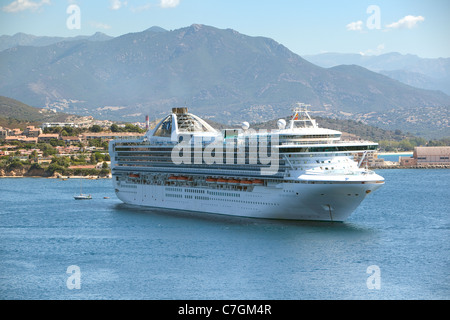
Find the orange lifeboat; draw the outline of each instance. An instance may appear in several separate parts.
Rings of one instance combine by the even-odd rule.
[[[225,184],[229,181],[228,180],[221,178],[217,180],[217,183],[220,184]]]
[[[234,179],[230,179],[229,181],[228,179],[228,184],[235,185],[239,184],[241,182],[239,181]]]
[[[177,179],[177,177],[176,176],[173,176],[169,177],[169,180],[174,181],[178,180]]]
[[[263,181],[261,180],[254,180],[251,182],[255,185],[263,185]]]
[[[240,183],[240,185],[247,186],[248,186],[252,185],[252,181],[246,180],[241,180]]]
[[[207,178],[206,181],[208,183],[213,183],[217,182],[217,179],[211,178]]]
[[[139,178],[140,176],[140,174],[129,174],[129,177],[135,178]]]
[[[186,181],[189,179],[186,177],[181,176],[176,179],[179,181]]]

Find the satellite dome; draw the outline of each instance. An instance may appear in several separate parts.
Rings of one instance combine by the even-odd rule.
[[[286,121],[284,119],[280,119],[277,121],[277,125],[280,130],[281,130],[285,129],[286,125]]]
[[[245,121],[246,122],[243,122],[241,126],[243,130],[248,130],[250,128],[250,124],[249,123]]]

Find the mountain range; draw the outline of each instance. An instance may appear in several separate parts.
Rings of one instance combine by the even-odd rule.
[[[400,128],[416,134],[431,128],[440,135],[446,135],[449,128],[448,123],[442,122],[442,113],[447,116],[450,103],[450,97],[440,91],[415,88],[357,65],[340,65],[329,68],[320,67],[302,58],[274,40],[263,37],[249,37],[229,28],[225,30],[203,25],[193,25],[188,27],[170,31],[155,27],[139,32],[108,39],[73,39],[40,46],[34,45],[10,47],[0,52],[0,95],[17,99],[32,106],[51,109],[79,115],[91,115],[99,119],[124,120],[128,121],[141,120],[148,114],[153,118],[159,118],[173,107],[188,106],[193,112],[221,123],[229,123],[241,121],[258,122],[288,115],[292,106],[297,102],[310,104],[317,115],[340,118],[350,118],[392,129]],[[426,119],[427,123],[420,128],[415,120],[424,109],[439,110],[439,123],[432,117]]]
[[[328,68],[345,64],[355,64],[376,72],[380,73],[409,85],[420,88],[432,90],[440,90],[450,96],[450,58],[422,58],[416,55],[408,54],[405,55],[395,52],[383,54],[379,55],[347,54],[337,53],[327,53],[303,56],[307,60],[322,67]]]
[[[104,41],[112,39],[112,37],[100,32],[98,32],[91,36],[60,37],[38,36],[22,33],[18,33],[12,36],[4,35],[0,36],[0,51],[19,46],[32,46],[39,47],[46,46],[60,42],[67,41],[78,41],[82,40],[93,41]]]

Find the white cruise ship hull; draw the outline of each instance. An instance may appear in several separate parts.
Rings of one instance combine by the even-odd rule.
[[[228,129],[218,132],[203,120],[187,112],[187,108],[176,108],[143,137],[109,142],[109,149],[114,187],[118,198],[127,204],[140,206],[256,218],[325,221],[345,221],[367,195],[379,188],[384,182],[383,178],[371,171],[360,167],[366,154],[376,149],[377,144],[369,142],[340,142],[341,132],[322,128],[309,116],[306,106],[296,108],[288,126],[283,118],[277,122],[278,129],[270,132],[263,130],[258,132],[249,129],[249,124],[244,122],[241,129]],[[363,155],[358,164],[354,159],[354,155],[359,153]]]
[[[340,222],[345,221],[364,199],[367,195],[382,185],[382,181],[372,181],[374,182],[349,181],[345,182],[335,181],[309,181],[305,183],[281,183],[270,186],[255,186],[252,191],[243,191],[208,188],[196,188],[185,186],[152,185],[131,183],[124,181],[114,181],[117,197],[126,204],[150,207],[236,216],[245,217],[271,219],[329,221]]]

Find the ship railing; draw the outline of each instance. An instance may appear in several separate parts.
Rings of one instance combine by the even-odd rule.
[[[337,175],[354,176],[362,175],[363,176],[371,175],[375,174],[375,172],[371,170],[365,169],[361,169],[357,170],[357,169],[353,170],[345,169],[337,169],[325,171],[326,170],[321,170],[318,172],[316,172],[311,169],[307,170],[307,174],[312,175],[324,175],[333,176]]]
[[[330,144],[337,143],[337,141],[292,141],[288,142],[283,142],[279,144],[284,146],[287,145],[308,145],[325,144]]]
[[[184,168],[169,167],[159,166],[150,167],[132,166],[118,166],[113,168],[114,172],[123,171],[128,171],[130,170],[149,173],[157,172],[158,173],[185,174],[191,174],[214,175],[222,176],[225,175],[231,176],[250,177],[264,177],[266,176],[272,178],[283,177],[285,173],[283,169],[279,170],[276,174],[270,175],[262,175],[260,170],[233,170],[217,168],[212,169],[207,167],[201,168],[184,167]]]
[[[134,136],[120,136],[114,137],[113,141],[114,140],[121,141],[121,142],[129,140],[132,141],[144,141],[144,137],[141,135],[138,135]]]
[[[321,141],[293,141],[283,142],[279,144],[282,145],[307,145],[326,144],[371,144],[375,143],[371,141],[355,140],[344,141],[340,140],[323,140]]]

